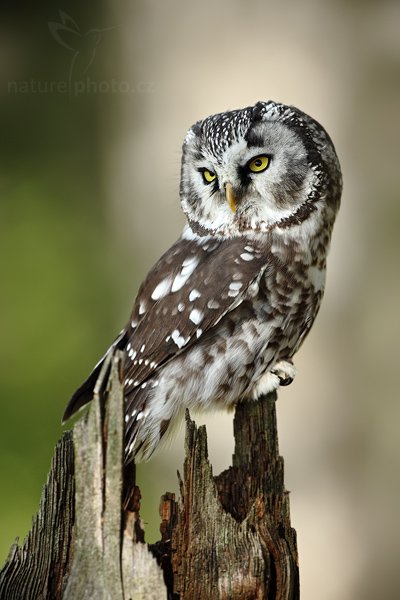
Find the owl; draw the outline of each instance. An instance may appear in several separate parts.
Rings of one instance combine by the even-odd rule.
[[[118,348],[124,352],[125,442],[126,460],[147,460],[186,409],[205,409],[234,406],[239,400],[256,401],[260,396],[292,381],[295,374],[293,358],[310,330],[319,309],[324,289],[327,255],[333,226],[340,202],[342,182],[339,162],[329,135],[319,123],[296,108],[267,100],[246,108],[217,114],[197,122],[189,129],[183,144],[179,201],[188,221],[180,237],[160,258],[140,286],[129,322],[83,384],[71,398],[64,415],[64,421],[91,399],[95,383],[106,355]]]

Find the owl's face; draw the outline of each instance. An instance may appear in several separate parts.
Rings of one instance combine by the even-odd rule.
[[[275,228],[285,228],[299,224],[313,215],[314,220],[319,213],[330,211],[333,219],[339,204],[341,179],[338,161],[330,138],[318,123],[296,109],[272,102],[260,103],[253,107],[212,116],[195,124],[188,132],[183,147],[181,186],[181,202],[192,229],[198,234],[235,235],[251,231],[268,231]]]

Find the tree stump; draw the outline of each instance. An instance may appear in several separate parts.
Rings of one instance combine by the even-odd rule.
[[[234,422],[235,448],[232,467],[214,478],[208,457],[206,427],[197,427],[186,413],[186,454],[183,479],[180,483],[181,500],[175,507],[168,496],[163,497],[162,509],[169,517],[163,523],[164,538],[171,539],[172,590],[180,600],[199,598],[211,600],[253,600],[257,599],[293,600],[299,598],[299,578],[296,534],[290,525],[289,497],[284,487],[283,474],[283,459],[279,456],[276,422],[275,394],[271,394],[259,401],[242,403],[237,406]]]
[[[71,433],[65,433],[56,448],[50,473],[33,526],[21,548],[15,543],[0,574],[0,600],[73,600],[77,599],[122,600],[251,600],[295,600],[299,598],[299,574],[295,531],[290,526],[289,497],[284,488],[282,459],[279,455],[274,393],[256,402],[238,403],[234,419],[235,451],[231,467],[214,478],[208,457],[205,426],[197,428],[187,412],[184,468],[179,501],[169,492],[162,496],[160,508],[162,540],[148,547],[145,543],[139,512],[140,492],[134,480],[134,468],[123,469],[123,390],[120,373],[121,357],[118,352],[112,359],[107,388],[103,391],[107,365],[100,376],[90,408]],[[129,506],[122,503],[124,482],[131,490]],[[100,401],[105,393],[105,404]]]

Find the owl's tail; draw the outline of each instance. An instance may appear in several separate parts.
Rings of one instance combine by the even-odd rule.
[[[125,348],[127,341],[127,332],[125,328],[118,336],[114,342],[94,368],[87,379],[84,382],[75,392],[68,403],[62,418],[62,423],[64,423],[68,420],[81,408],[91,401],[93,396],[94,388],[104,362],[107,356],[116,349],[121,349]],[[104,376],[104,381],[107,381],[108,371]]]
[[[105,358],[104,356],[100,362],[99,362],[85,381],[75,392],[69,401],[64,412],[62,419],[62,423],[64,423],[68,420],[81,408],[92,400],[95,385]]]

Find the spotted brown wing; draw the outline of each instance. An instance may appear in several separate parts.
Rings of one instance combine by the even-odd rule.
[[[158,369],[169,360],[179,353],[184,352],[206,332],[216,325],[225,314],[241,303],[248,293],[248,287],[257,280],[267,265],[268,259],[264,248],[249,245],[249,242],[241,238],[221,241],[207,238],[203,241],[181,239],[164,255],[149,274],[139,292],[132,315],[133,328],[128,333],[128,341],[126,349],[125,378],[126,393],[140,386]]]

